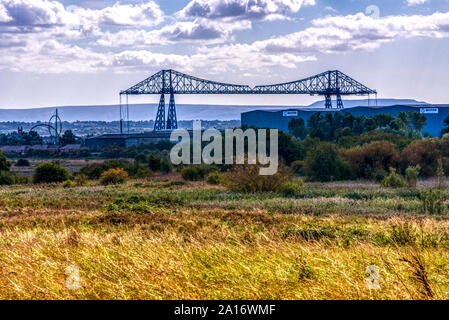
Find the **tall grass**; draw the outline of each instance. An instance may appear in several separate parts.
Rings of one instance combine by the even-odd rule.
[[[445,216],[424,215],[420,207],[420,192],[406,189],[382,189],[305,185],[301,193],[288,196],[269,192],[248,194],[228,191],[199,182],[183,183],[154,181],[132,181],[120,186],[89,185],[65,189],[58,185],[50,186],[1,188],[0,194],[0,299],[447,299],[449,290],[449,222]],[[380,291],[366,288],[366,267],[375,264],[380,270]],[[74,291],[66,287],[66,267],[77,267],[80,272],[80,288]]]

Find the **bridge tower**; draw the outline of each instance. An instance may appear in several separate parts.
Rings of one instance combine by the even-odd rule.
[[[154,130],[157,131],[165,130],[165,95],[166,94],[162,93],[160,99],[158,110],[155,122]]]
[[[161,83],[162,86],[161,91],[161,95],[156,118],[154,129],[155,131],[168,130],[173,130],[178,128],[176,110],[176,106],[174,96],[173,84],[172,77],[172,70],[163,70],[162,72]],[[167,117],[167,121],[165,121],[165,94],[169,92],[170,96],[169,105]]]
[[[176,108],[173,90],[171,89],[170,95],[170,99],[168,112],[168,116],[166,129],[169,130],[173,130],[178,129],[177,117],[176,112]]]

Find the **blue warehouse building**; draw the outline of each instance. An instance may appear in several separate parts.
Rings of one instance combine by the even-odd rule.
[[[449,114],[449,105],[393,105],[395,106],[371,107],[355,107],[343,109],[326,109],[310,108],[274,110],[258,110],[247,112],[241,114],[241,121],[243,126],[262,128],[267,128],[278,129],[288,133],[288,125],[291,120],[295,118],[303,118],[306,124],[308,119],[315,113],[319,112],[323,113],[332,113],[339,112],[343,114],[349,113],[356,117],[362,115],[369,117],[384,113],[385,114],[390,114],[396,117],[400,112],[417,111],[426,116],[427,120],[426,125],[423,132],[426,132],[433,136],[439,136],[444,125],[443,122]]]

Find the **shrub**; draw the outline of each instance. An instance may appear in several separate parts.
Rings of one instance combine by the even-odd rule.
[[[330,143],[324,142],[319,144],[307,155],[304,166],[304,170],[306,174],[311,180],[325,182],[329,181],[350,180],[354,178],[354,174],[348,164],[339,157],[338,148]]]
[[[63,182],[62,187],[65,188],[71,188],[75,186],[75,182],[74,182],[70,180],[67,180]]]
[[[441,214],[443,213],[445,209],[444,202],[444,195],[442,191],[441,190],[433,189],[429,189],[427,190],[422,192],[420,196],[422,204],[422,208],[424,212],[431,214]]]
[[[100,180],[100,182],[104,185],[118,184],[122,184],[127,181],[128,177],[128,173],[124,170],[121,168],[114,168],[106,171],[102,173]]]
[[[146,163],[147,161],[147,155],[143,153],[138,153],[140,154],[137,154],[135,158],[134,158],[136,162]]]
[[[275,175],[269,176],[262,176],[259,172],[261,166],[257,165],[236,165],[233,169],[227,172],[223,176],[223,184],[231,191],[248,193],[263,192],[276,192],[283,184],[289,180],[290,174],[285,167],[280,167]]]
[[[160,168],[161,172],[167,174],[171,172],[173,167],[172,164],[168,158],[162,158],[160,162]]]
[[[76,174],[74,181],[77,186],[83,186],[87,185],[88,181],[88,177],[86,175],[82,174],[78,174],[77,176]]]
[[[45,183],[62,182],[68,180],[69,174],[67,170],[58,164],[54,162],[46,162],[36,167],[34,171],[33,180],[34,183]]]
[[[22,159],[22,158],[18,160],[15,165],[17,167],[28,167],[30,166],[30,162],[26,159]]]
[[[16,184],[29,184],[31,182],[31,178],[26,176],[21,176],[16,174],[14,177],[15,183]]]
[[[191,181],[204,180],[207,175],[212,172],[217,170],[216,167],[208,165],[192,165],[194,166],[183,167],[181,171],[181,174],[184,180]]]
[[[374,173],[381,170],[387,170],[391,167],[397,167],[399,157],[399,153],[396,151],[393,143],[385,141],[378,141],[347,150],[342,150],[341,153],[342,157],[348,161],[356,176],[360,178],[370,179],[374,178]]]
[[[0,185],[13,185],[15,182],[15,178],[14,174],[8,171],[0,171]]]
[[[299,179],[298,180],[285,182],[285,183],[280,186],[278,192],[283,195],[286,196],[293,196],[297,195],[301,193],[303,189],[303,181]]]
[[[3,154],[1,150],[0,151],[0,171],[9,171],[12,164]]]
[[[406,170],[406,179],[409,187],[413,187],[413,188],[417,186],[418,179],[420,170],[421,169],[419,165],[415,166],[409,166]]]
[[[413,165],[415,166],[418,165],[421,167],[421,176],[428,177],[435,176],[437,172],[437,165],[438,161],[441,157],[439,150],[439,139],[425,139],[413,142],[402,151],[401,156],[401,164],[403,171],[407,167]]]
[[[95,180],[95,179],[99,179],[101,176],[101,175],[105,170],[102,164],[97,163],[93,163],[85,166],[81,168],[80,173],[88,177],[88,179]]]
[[[148,178],[152,176],[153,174],[153,172],[147,167],[139,167],[136,172],[135,175],[135,177],[140,178]]]
[[[441,159],[439,159],[438,162],[437,172],[438,180],[438,187],[441,188],[445,188],[446,186],[446,177],[445,172],[443,167],[443,163]]]
[[[292,162],[291,166],[290,166],[294,174],[300,174],[302,173],[302,169],[304,165],[304,161],[299,160],[295,160],[297,161]]]
[[[148,158],[148,165],[151,170],[155,172],[160,171],[161,167],[161,159],[159,156],[152,154],[150,154]]]
[[[381,185],[384,187],[398,188],[407,186],[406,185],[406,183],[402,176],[398,174],[394,168],[390,168],[390,173],[383,181],[382,179]]]
[[[214,172],[209,173],[206,178],[207,183],[214,185],[218,185],[220,182],[221,177],[219,172],[218,171],[214,171]]]
[[[381,183],[383,179],[384,180],[388,175],[388,173],[384,170],[383,169],[376,171],[374,174],[374,180],[379,183]]]
[[[197,169],[198,168],[193,167],[186,167],[182,169],[181,174],[184,180],[191,181],[195,181],[200,180],[200,174]]]

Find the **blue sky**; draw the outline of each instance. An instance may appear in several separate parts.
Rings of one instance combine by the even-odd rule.
[[[82,0],[0,0],[0,82],[2,89],[0,108],[24,108],[45,106],[114,104],[118,102],[118,92],[162,69],[172,69],[212,80],[250,85],[276,83],[300,79],[330,69],[338,69],[379,92],[381,98],[411,98],[432,103],[449,103],[449,0],[153,0],[126,1]],[[299,96],[231,96],[179,96],[176,103],[270,104],[301,105],[315,101],[317,97]],[[156,102],[158,97],[131,98],[130,102]]]

